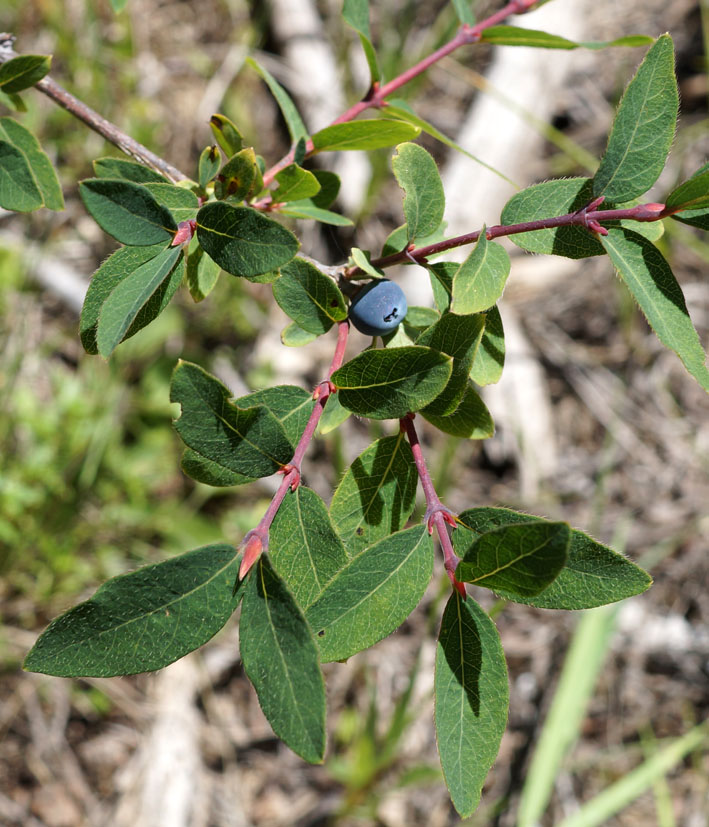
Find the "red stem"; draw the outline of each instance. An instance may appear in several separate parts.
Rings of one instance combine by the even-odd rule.
[[[244,577],[263,552],[267,551],[268,547],[270,527],[288,491],[296,489],[301,481],[301,463],[313,437],[329,396],[336,390],[329,378],[342,365],[349,333],[349,322],[345,320],[338,323],[338,337],[335,351],[328,372],[327,379],[320,383],[314,391],[316,402],[290,463],[282,467],[278,473],[283,473],[283,479],[267,510],[257,526],[246,534],[240,545],[244,552],[239,573],[239,580]]]
[[[427,70],[433,65],[462,46],[478,42],[484,30],[499,23],[512,14],[522,14],[528,11],[538,0],[511,0],[503,8],[489,17],[473,26],[463,24],[452,39],[434,52],[392,80],[380,86],[376,84],[372,87],[366,97],[352,106],[329,124],[334,125],[351,121],[368,108],[381,108],[386,105],[385,99],[400,88]],[[295,147],[285,156],[264,173],[263,180],[265,186],[271,183],[277,173],[293,162]],[[309,157],[314,151],[312,140],[307,140],[305,157]]]
[[[423,488],[427,506],[424,519],[430,534],[436,528],[444,560],[444,567],[453,586],[464,599],[467,595],[465,585],[456,579],[455,573],[459,560],[453,549],[451,540],[448,530],[448,526],[455,528],[457,524],[455,516],[447,507],[442,504],[436,492],[425,462],[413,419],[414,415],[410,414],[400,420],[400,426],[406,433],[414,458],[419,478]]]
[[[598,222],[613,220],[629,219],[644,222],[659,220],[670,214],[663,204],[649,203],[626,209],[594,210],[580,210],[573,213],[511,225],[496,225],[485,229],[488,240],[520,233],[564,226],[583,226],[593,232],[605,235],[608,231]],[[476,242],[480,236],[482,229],[455,237],[417,249],[406,250],[376,259],[371,262],[374,267],[384,268],[413,260],[422,261],[429,257],[462,246]],[[363,271],[356,267],[345,269],[344,274],[345,278],[355,278],[362,275]]]

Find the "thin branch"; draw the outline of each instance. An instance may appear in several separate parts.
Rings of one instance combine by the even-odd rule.
[[[441,502],[436,492],[424,459],[414,422],[414,415],[410,414],[400,420],[400,426],[406,434],[411,447],[418,474],[423,488],[427,507],[423,518],[430,535],[436,527],[444,560],[444,567],[452,585],[465,600],[467,595],[465,585],[456,579],[455,573],[459,560],[454,551],[449,533],[448,526],[455,528],[457,524],[455,515],[445,506]]]
[[[158,172],[174,182],[189,178],[185,174],[132,138],[81,101],[49,77],[45,75],[34,87],[129,156],[146,166]],[[0,33],[0,64],[19,56],[12,47],[15,39],[13,35],[6,33]]]
[[[342,365],[349,334],[349,322],[345,320],[338,323],[338,337],[336,347],[326,379],[317,386],[313,394],[316,402],[290,463],[282,467],[278,473],[284,474],[282,481],[263,517],[256,527],[246,534],[240,545],[243,550],[243,556],[238,576],[241,581],[263,552],[268,550],[270,527],[285,497],[289,490],[295,491],[301,482],[301,463],[312,440],[328,399],[335,389],[329,377]]]
[[[672,213],[661,203],[647,203],[632,208],[603,210],[584,208],[578,211],[558,216],[510,225],[497,225],[486,228],[486,238],[490,240],[515,234],[565,226],[581,226],[596,234],[606,235],[608,231],[599,222],[624,219],[646,222],[657,221]],[[476,242],[480,237],[482,230],[475,231],[419,248],[409,249],[370,261],[373,266],[381,269],[402,263],[425,263],[427,257],[439,254],[448,250]],[[358,278],[365,274],[359,267],[349,267],[344,272],[344,278]],[[598,203],[600,199],[596,199],[590,206]]]
[[[462,46],[478,42],[484,30],[498,24],[512,14],[525,14],[538,0],[511,0],[503,8],[489,17],[473,26],[463,24],[452,39],[434,52],[390,81],[382,85],[374,84],[363,99],[338,116],[330,125],[345,123],[353,120],[360,114],[370,108],[381,108],[386,106],[386,98]],[[295,147],[285,156],[263,174],[264,185],[268,185],[275,177],[277,173],[292,163],[294,159]],[[314,149],[312,139],[306,142],[306,157],[312,154]]]

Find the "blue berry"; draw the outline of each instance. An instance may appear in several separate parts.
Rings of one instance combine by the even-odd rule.
[[[362,333],[372,336],[383,336],[394,331],[406,315],[408,307],[406,298],[401,288],[397,284],[386,279],[382,279],[371,282],[360,290],[350,305],[349,318],[353,325]]]

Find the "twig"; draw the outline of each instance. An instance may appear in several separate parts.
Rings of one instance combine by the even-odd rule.
[[[279,470],[284,477],[265,514],[257,526],[246,534],[240,545],[243,550],[243,556],[238,576],[241,581],[263,552],[268,550],[270,527],[285,497],[289,490],[295,491],[301,482],[301,464],[312,439],[329,396],[336,391],[329,377],[342,365],[349,333],[349,322],[345,320],[338,323],[338,339],[327,377],[316,388],[313,394],[316,403],[290,462]]]
[[[424,72],[436,63],[462,46],[478,42],[484,30],[499,23],[509,16],[515,14],[523,14],[529,10],[538,0],[511,0],[503,8],[489,17],[473,26],[463,24],[452,39],[437,50],[384,85],[373,84],[366,96],[335,119],[331,125],[349,122],[366,110],[372,108],[381,108],[386,106],[386,98]],[[264,185],[268,185],[275,177],[277,173],[293,162],[295,147],[290,152],[263,174]],[[306,157],[313,153],[314,147],[311,139],[306,144]]]
[[[607,229],[600,224],[601,221],[628,219],[643,222],[657,221],[670,214],[664,204],[648,203],[625,209],[597,210],[586,207],[572,213],[510,225],[497,225],[486,228],[486,238],[490,240],[515,234],[565,226],[582,226],[594,233],[607,236]],[[412,261],[422,263],[428,257],[462,246],[476,242],[483,230],[476,231],[451,238],[440,242],[416,249],[408,249],[370,261],[373,267],[383,268]],[[365,272],[357,267],[349,267],[344,272],[344,278],[354,278],[362,276]],[[598,203],[597,199],[588,206]]]
[[[34,87],[129,156],[158,172],[174,182],[189,178],[185,174],[132,138],[81,101],[49,77],[45,76]],[[13,35],[8,33],[0,33],[0,64],[19,56],[12,47],[15,39]]]
[[[414,414],[410,414],[400,420],[400,427],[406,434],[411,447],[418,474],[423,488],[427,507],[423,518],[430,535],[435,525],[444,559],[444,567],[453,586],[465,600],[467,595],[465,585],[456,579],[455,573],[459,560],[453,549],[447,526],[451,526],[455,529],[457,524],[455,515],[445,506],[441,502],[436,492],[424,459],[414,422]]]

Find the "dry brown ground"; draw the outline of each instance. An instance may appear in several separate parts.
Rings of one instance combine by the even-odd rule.
[[[610,651],[579,740],[561,771],[544,825],[552,825],[641,761],[640,735],[651,730],[657,738],[679,735],[706,717],[709,706],[709,479],[709,426],[707,398],[626,303],[604,260],[585,260],[549,291],[512,281],[505,300],[517,310],[546,382],[558,458],[553,476],[541,480],[533,500],[521,497],[519,469],[504,432],[487,445],[458,445],[446,471],[451,481],[446,500],[454,510],[484,503],[504,504],[568,521],[608,542],[620,533],[631,558],[653,555],[654,588],[621,608]],[[0,675],[0,823],[8,827],[199,826],[327,824],[342,805],[344,792],[328,767],[305,766],[273,737],[239,664],[236,628],[232,625],[200,652],[154,676],[90,681],[111,699],[111,713],[99,716],[73,682],[12,671]],[[341,728],[354,709],[364,715],[374,685],[382,722],[386,722],[417,657],[420,663],[409,725],[397,761],[370,792],[376,813],[357,822],[387,825],[445,825],[458,823],[440,780],[397,789],[403,770],[420,764],[436,766],[430,680],[434,649],[431,614],[441,610],[437,583],[401,630],[369,652],[326,668],[331,722]],[[575,621],[570,615],[510,605],[497,618],[510,670],[511,700],[509,728],[485,790],[479,824],[513,825],[516,802]],[[223,39],[245,9],[238,4],[199,4],[132,0],[144,86],[153,106],[179,83],[179,103],[164,110],[172,161],[185,165],[197,139],[185,114],[199,105],[205,84],[182,57],[197,43],[227,60],[230,46]],[[676,0],[671,4],[599,4],[600,17],[588,21],[594,31],[672,31],[677,43],[684,103],[683,128],[706,118],[706,76],[697,69],[703,56],[697,4]],[[602,150],[610,101],[636,56],[613,59],[601,54],[593,77],[577,77],[555,113],[569,134],[595,152]],[[709,756],[705,750],[680,764],[667,778],[677,824],[693,827],[709,824]],[[673,243],[673,264],[704,342],[709,342],[709,298],[702,256]],[[658,824],[653,796],[647,793],[607,824],[628,827]],[[443,72],[425,93],[430,116],[446,94],[446,129],[455,130],[457,86],[445,89]],[[29,648],[38,630],[22,628],[21,618],[5,607],[6,641],[16,657]],[[278,135],[274,109],[265,99],[254,114],[260,135]],[[386,212],[374,215],[366,232],[375,236],[391,218]],[[691,171],[706,158],[706,139],[688,150],[698,157],[683,171]],[[553,150],[547,146],[534,175],[545,177]],[[327,475],[312,469],[311,483],[326,489]],[[427,433],[433,456],[443,456],[440,440]],[[320,3],[328,21],[337,3]],[[263,153],[276,157],[280,148],[276,140]],[[353,426],[352,445],[367,438]],[[499,814],[484,809],[504,799]]]

